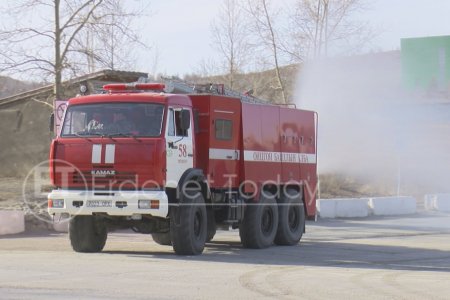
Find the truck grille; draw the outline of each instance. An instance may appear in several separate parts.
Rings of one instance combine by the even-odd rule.
[[[85,171],[81,173],[75,172],[72,177],[73,183],[78,184],[84,184],[85,182],[89,185],[95,184],[102,185],[118,185],[122,184],[131,185],[135,185],[137,182],[136,177],[136,173],[130,172],[118,172],[114,175],[92,175],[90,171]]]

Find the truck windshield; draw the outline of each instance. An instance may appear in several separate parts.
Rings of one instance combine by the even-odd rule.
[[[109,136],[126,137],[130,136],[153,137],[160,136],[162,129],[162,123],[164,108],[163,104],[143,103],[98,103],[94,104],[86,104],[69,106],[66,113],[61,133],[61,137],[66,137],[81,136],[85,137],[94,136]]]

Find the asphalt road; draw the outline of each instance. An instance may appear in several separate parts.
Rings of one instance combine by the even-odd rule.
[[[450,214],[428,213],[405,217],[374,218],[345,220],[321,220],[307,224],[307,233],[299,246],[291,247],[273,247],[262,250],[252,250],[241,248],[237,231],[220,231],[201,256],[180,257],[173,254],[171,247],[161,246],[154,243],[150,236],[123,232],[110,234],[104,252],[95,254],[85,254],[73,253],[66,234],[32,233],[0,238],[0,299],[78,299],[83,298],[118,299],[300,299],[450,299]]]

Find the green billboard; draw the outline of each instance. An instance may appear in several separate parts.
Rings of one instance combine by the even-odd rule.
[[[408,38],[401,39],[401,53],[403,82],[408,89],[419,90],[433,92],[448,92],[450,80],[450,36],[436,36],[434,37]]]

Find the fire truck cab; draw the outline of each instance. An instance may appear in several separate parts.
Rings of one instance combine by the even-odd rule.
[[[106,94],[83,96],[70,99],[60,131],[52,142],[50,154],[50,172],[54,188],[48,196],[48,212],[53,215],[62,213],[70,215],[69,235],[73,249],[78,252],[97,252],[103,249],[109,231],[119,228],[132,228],[135,232],[149,233],[157,243],[171,246],[178,255],[202,254],[206,243],[214,237],[217,226],[238,229],[244,248],[265,248],[273,244],[293,245],[299,242],[305,230],[305,219],[315,217],[317,115],[313,112],[274,105],[245,101],[246,95],[228,95],[222,85],[203,93],[179,94],[163,92],[164,85],[158,84],[139,83],[135,84],[114,84],[105,86]]]

